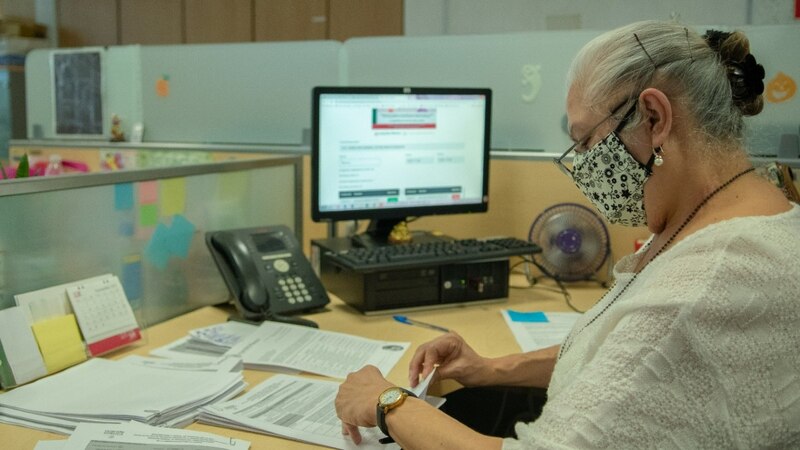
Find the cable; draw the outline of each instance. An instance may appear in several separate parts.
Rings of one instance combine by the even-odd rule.
[[[578,313],[583,313],[586,311],[578,309],[573,303],[571,295],[562,281],[557,278],[552,276],[547,276],[555,281],[559,288],[560,289],[555,289],[544,286],[537,286],[541,289],[548,290],[561,293],[564,296],[565,302],[569,308]],[[520,265],[525,263],[534,265],[544,274],[548,273],[535,260],[522,257],[522,260],[511,266],[510,271],[512,271]],[[538,278],[533,276],[526,270],[524,274],[529,284],[530,285],[524,287],[510,286],[511,288],[520,289],[529,289],[535,287],[538,283]]]

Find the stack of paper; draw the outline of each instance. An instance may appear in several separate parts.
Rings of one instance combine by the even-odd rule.
[[[318,374],[343,379],[350,373],[356,371],[369,364],[375,366],[386,376],[396,364],[411,344],[407,342],[393,342],[368,339],[342,333],[332,332],[301,326],[275,322],[263,322],[258,328],[232,348],[226,355],[241,357],[244,362],[245,368],[275,371],[284,371],[288,369]]]
[[[561,344],[566,337],[581,314],[572,312],[550,312],[546,313],[538,311],[528,312],[521,312],[510,310],[502,310],[501,313],[523,352],[528,352],[556,345]]]
[[[215,361],[224,355],[236,344],[251,334],[259,326],[235,321],[228,322],[191,330],[188,335],[169,344],[151,351],[152,355],[164,358],[197,361]]]
[[[268,434],[340,449],[356,447],[350,438],[342,435],[341,423],[335,412],[334,402],[340,383],[332,381],[311,379],[281,374],[272,377],[253,388],[246,394],[238,398],[204,408],[199,418],[200,422]],[[356,448],[362,450],[375,448],[400,448],[395,445],[387,447],[377,442],[385,436],[375,427],[361,430],[364,441]],[[444,399],[433,397],[427,397],[426,393],[433,373],[416,387],[410,390],[436,407],[444,403]]]
[[[117,361],[95,358],[56,374],[0,395],[0,422],[25,426],[59,433],[70,434],[80,422],[119,422],[136,421],[152,425],[180,427],[192,423],[202,407],[232,398],[243,390],[245,386],[241,372],[197,370],[182,370],[150,366],[137,361]]]

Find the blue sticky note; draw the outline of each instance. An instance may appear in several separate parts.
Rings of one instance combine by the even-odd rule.
[[[141,261],[137,260],[135,261],[127,262],[122,266],[121,284],[128,300],[132,303],[142,297],[142,285],[141,281],[142,277],[142,272]]]
[[[513,322],[545,323],[549,322],[549,321],[544,312],[519,312],[511,310],[508,310],[508,314],[510,318]]]
[[[115,194],[114,203],[115,210],[131,210],[134,206],[134,192],[132,183],[124,183],[120,184],[116,184],[114,190]]]
[[[162,270],[166,268],[170,255],[170,231],[163,223],[158,223],[148,244],[145,249],[145,256],[153,265]]]
[[[134,223],[129,220],[124,220],[119,223],[118,230],[119,236],[129,237],[134,235],[135,230]]]
[[[169,231],[170,238],[169,241],[169,246],[171,253],[184,258],[188,257],[189,250],[194,233],[195,227],[191,222],[182,215],[173,216],[172,224]]]

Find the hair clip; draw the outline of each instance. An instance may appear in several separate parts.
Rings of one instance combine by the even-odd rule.
[[[638,33],[633,33],[634,36],[637,42],[649,59],[655,68],[657,68],[657,66],[655,62],[651,56],[647,51],[641,41],[637,34]]]
[[[687,44],[688,52],[689,50],[689,55],[691,62],[694,62],[693,53],[692,54],[691,44],[689,40],[689,35],[688,28],[684,27],[685,35]]]

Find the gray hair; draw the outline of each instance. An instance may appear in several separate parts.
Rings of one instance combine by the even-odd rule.
[[[735,97],[729,77],[749,53],[749,43],[742,32],[722,33],[724,41],[712,49],[706,37],[675,23],[656,21],[642,21],[601,34],[584,46],[573,61],[568,78],[568,85],[579,87],[591,108],[617,106],[608,104],[609,97],[617,104],[626,99],[634,100],[646,87],[656,87],[662,90],[674,101],[680,102],[693,117],[699,132],[712,141],[742,141],[745,133],[743,116],[759,114],[764,104],[759,91],[752,92],[744,99]],[[638,109],[630,124],[638,124],[641,117]],[[623,107],[621,113],[628,109]]]

